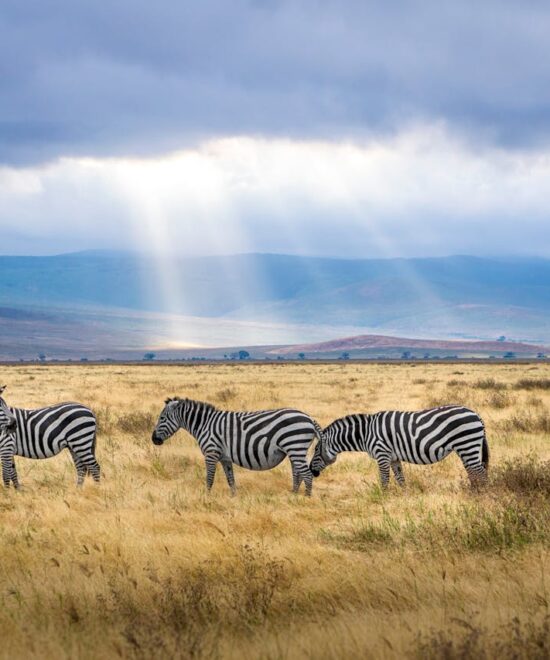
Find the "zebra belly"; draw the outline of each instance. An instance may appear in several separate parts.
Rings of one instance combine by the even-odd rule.
[[[430,464],[441,461],[449,455],[453,450],[449,447],[442,447],[433,452],[430,457],[427,455],[423,458],[422,454],[417,457],[413,455],[409,456],[402,453],[404,452],[394,452],[392,456],[392,460],[397,460],[413,464]]]
[[[237,442],[232,446],[229,458],[235,464],[248,469],[255,470],[268,470],[277,466],[286,458],[286,454],[266,437],[261,437],[242,444]]]
[[[54,457],[67,447],[67,443],[65,439],[47,443],[46,446],[38,446],[23,440],[17,437],[15,451],[14,455],[26,458],[35,459],[44,459]]]
[[[434,446],[429,449],[416,442],[414,445],[410,442],[408,449],[399,448],[395,448],[392,453],[392,459],[407,462],[413,464],[430,464],[441,461],[454,451],[451,443],[447,442],[438,446]]]

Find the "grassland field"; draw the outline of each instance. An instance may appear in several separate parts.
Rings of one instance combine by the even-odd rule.
[[[69,452],[45,461],[16,460],[22,491],[4,489],[0,497],[0,657],[5,658],[288,658],[550,658],[550,366],[546,364],[335,364],[80,366],[28,365],[1,367],[0,382],[9,385],[4,397],[12,406],[37,407],[65,400],[82,401],[96,412],[99,423],[97,454],[104,476],[99,487],[88,480],[80,491]],[[380,491],[376,464],[364,454],[344,454],[315,481],[312,498],[291,493],[291,472],[288,460],[273,471],[256,473],[235,467],[238,494],[232,499],[220,467],[212,493],[205,493],[203,460],[194,440],[182,431],[160,448],[151,444],[151,432],[166,396],[176,395],[206,400],[226,409],[259,409],[290,406],[306,411],[324,425],[343,414],[391,409],[416,409],[446,403],[462,403],[478,411],[486,423],[490,452],[490,485],[480,493],[471,492],[461,463],[454,454],[436,466],[404,466],[408,487]]]

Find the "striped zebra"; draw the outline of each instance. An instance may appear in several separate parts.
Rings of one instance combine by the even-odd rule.
[[[233,412],[220,410],[208,403],[175,397],[167,400],[152,435],[154,445],[161,445],[180,428],[185,429],[196,439],[205,458],[206,470],[206,486],[209,491],[212,487],[218,462],[222,464],[232,495],[236,493],[233,464],[253,470],[267,470],[275,467],[288,457],[291,463],[293,480],[293,491],[298,492],[302,480],[305,484],[306,495],[311,495],[312,485],[312,475],[308,467],[306,458],[308,449],[316,436],[322,433],[320,426],[309,415],[294,409],[284,409],[250,412]]]
[[[91,475],[97,483],[100,479],[100,467],[95,458],[96,432],[96,420],[92,411],[82,404],[69,402],[54,405],[49,407],[29,410],[9,407],[1,396],[6,386],[0,388],[0,454],[4,485],[8,486],[11,481],[17,489],[19,485],[13,456],[19,456],[35,459],[49,458],[68,448],[74,461],[77,473],[77,485],[81,486],[87,473]]]
[[[415,412],[385,411],[369,415],[365,414],[350,415],[336,420],[323,430],[323,441],[317,444],[310,466],[313,476],[317,477],[326,466],[335,462],[338,454],[343,451],[359,451],[366,452],[377,461],[382,487],[387,487],[392,469],[396,480],[403,487],[405,483],[401,461],[417,464],[431,464],[440,461],[453,451],[458,454],[466,470],[472,485],[486,482],[489,458],[489,453],[484,424],[478,414],[462,406],[450,405]]]

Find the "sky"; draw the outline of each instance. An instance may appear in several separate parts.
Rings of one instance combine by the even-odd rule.
[[[550,6],[543,1],[458,2],[276,1],[192,2],[121,0],[106,3],[84,0],[2,0],[0,10],[0,254],[50,254],[87,249],[137,249],[186,255],[243,252],[266,252],[355,257],[433,256],[450,254],[550,256]]]

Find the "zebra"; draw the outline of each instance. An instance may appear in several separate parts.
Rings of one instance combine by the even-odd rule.
[[[293,492],[297,492],[304,481],[306,494],[311,496],[312,476],[306,461],[308,449],[316,436],[321,437],[322,429],[309,415],[291,408],[250,412],[234,412],[221,410],[208,403],[185,398],[176,397],[167,399],[152,435],[154,445],[161,445],[180,428],[185,429],[196,439],[205,459],[206,473],[206,487],[209,492],[213,485],[217,464],[221,462],[232,496],[236,493],[233,464],[253,470],[268,470],[278,465],[288,456],[292,466]]]
[[[96,435],[97,426],[94,413],[83,404],[71,402],[62,403],[43,408],[29,410],[20,408],[10,408],[2,397],[6,386],[1,386],[0,391],[0,455],[2,466],[4,485],[8,486],[11,481],[15,488],[19,487],[13,456],[21,456],[34,459],[42,459],[51,457],[68,447],[75,464],[77,475],[77,485],[82,486],[86,474],[90,474],[96,483],[100,481],[100,467],[95,457]]]
[[[431,464],[440,461],[453,451],[458,454],[473,486],[487,481],[489,453],[484,424],[477,413],[463,406],[450,405],[413,412],[384,411],[373,414],[354,414],[336,420],[323,430],[323,440],[317,444],[310,466],[313,476],[317,477],[326,466],[335,462],[338,454],[343,451],[364,451],[377,461],[382,488],[386,488],[389,482],[391,468],[398,485],[405,486],[405,480],[400,461],[418,464]]]

